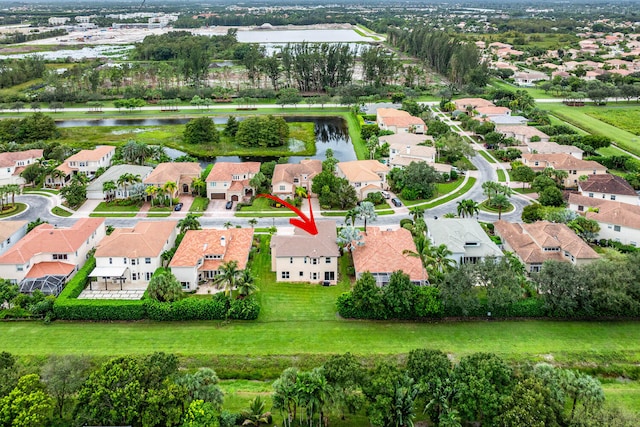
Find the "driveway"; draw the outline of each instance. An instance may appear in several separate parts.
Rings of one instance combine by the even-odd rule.
[[[24,203],[28,206],[27,210],[17,215],[7,218],[7,220],[23,220],[31,222],[39,218],[44,221],[62,226],[71,226],[76,220],[70,217],[66,218],[53,215],[50,211],[55,205],[56,198],[37,195],[20,195],[15,198],[16,202]]]

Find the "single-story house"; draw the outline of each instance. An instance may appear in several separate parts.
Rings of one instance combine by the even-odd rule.
[[[394,230],[389,229],[385,230],[378,227],[367,227],[367,233],[363,238],[364,244],[356,248],[352,253],[356,277],[360,278],[364,272],[370,272],[374,277],[378,286],[383,286],[388,284],[391,274],[397,271],[401,271],[410,277],[411,282],[420,285],[428,283],[428,276],[419,258],[404,254],[405,250],[416,252],[416,247],[411,234],[407,229],[402,228]]]
[[[123,187],[118,186],[117,182],[121,175],[128,173],[139,176],[143,180],[152,172],[153,168],[145,166],[123,164],[121,165],[115,165],[106,170],[104,173],[87,185],[87,199],[94,200],[103,200],[115,198],[118,199],[123,199],[128,197],[128,191]],[[116,190],[105,192],[103,190],[103,184],[110,181],[113,181],[116,185]]]
[[[478,108],[489,107],[495,107],[494,103],[488,100],[481,98],[461,98],[452,101],[457,109],[455,110],[464,111],[462,112],[477,110]]]
[[[544,73],[540,72],[533,71],[531,72],[518,72],[514,73],[513,77],[515,84],[521,86],[525,86],[529,87],[534,86],[535,82],[543,80],[548,80],[550,79],[548,75]]]
[[[428,236],[436,247],[444,243],[452,253],[451,258],[459,265],[466,263],[476,263],[488,257],[502,257],[503,253],[484,231],[476,219],[468,218],[445,218],[441,219],[425,219]]]
[[[494,233],[501,238],[503,249],[514,253],[525,265],[527,272],[539,272],[544,262],[549,261],[570,262],[575,265],[579,265],[591,262],[600,258],[598,254],[565,224],[540,221],[531,224],[521,223],[512,223],[501,220],[494,223]]]
[[[271,240],[271,251],[272,257],[271,270],[276,273],[276,281],[281,282],[305,282],[329,284],[333,285],[337,283],[338,275],[338,259],[340,252],[337,243],[336,221],[330,220],[323,220],[315,222],[319,233],[312,236],[299,228],[294,228],[294,235],[274,235]]]
[[[417,117],[412,116],[406,111],[387,108],[377,108],[377,123],[380,129],[391,131],[397,134],[400,133],[411,133],[422,134],[426,132],[426,126],[423,120]]]
[[[169,265],[172,272],[182,285],[183,290],[188,291],[196,290],[199,285],[215,278],[222,264],[236,260],[239,271],[246,268],[253,241],[253,228],[232,228],[227,230],[208,229],[187,231]]]
[[[543,142],[547,142],[551,139],[549,136],[536,128],[532,126],[520,125],[500,125],[496,127],[496,132],[500,132],[507,138],[511,137],[525,145],[533,141],[531,139],[537,139]]]

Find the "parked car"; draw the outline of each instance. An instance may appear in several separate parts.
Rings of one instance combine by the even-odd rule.
[[[402,206],[402,202],[397,198],[392,198],[391,201],[395,207],[400,207]]]
[[[174,211],[180,211],[182,209],[183,205],[183,203],[179,203],[174,206]]]
[[[390,198],[390,194],[386,191],[381,191],[381,195],[386,199],[389,199]]]
[[[229,210],[230,209],[232,209],[233,205],[233,201],[228,201],[225,206],[225,208]]]

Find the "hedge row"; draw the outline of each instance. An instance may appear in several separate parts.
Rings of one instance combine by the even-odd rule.
[[[86,300],[77,298],[88,283],[90,273],[95,267],[95,258],[91,257],[69,282],[55,301],[53,310],[56,318],[63,320],[87,320],[96,321],[137,320],[148,319],[162,321],[195,320],[221,320],[225,319],[244,320],[255,320],[258,316],[260,308],[255,299],[251,297],[234,301],[220,293],[211,298],[201,298],[191,297],[172,303],[161,303],[151,299],[135,300]]]

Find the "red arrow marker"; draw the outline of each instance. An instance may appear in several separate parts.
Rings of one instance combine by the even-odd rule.
[[[291,218],[289,221],[292,226],[298,227],[302,229],[308,233],[312,235],[317,235],[318,233],[317,227],[314,218],[311,204],[310,199],[310,195],[306,196],[308,197],[310,213],[310,218],[305,215],[304,213],[294,206],[282,200],[275,196],[268,194],[260,194],[256,197],[261,197],[268,198],[274,201],[283,205],[297,214],[301,218]]]

